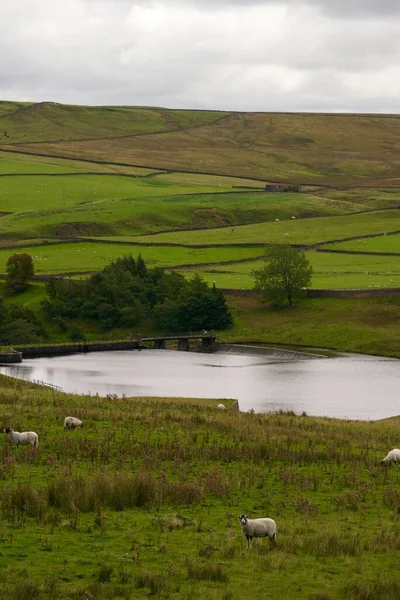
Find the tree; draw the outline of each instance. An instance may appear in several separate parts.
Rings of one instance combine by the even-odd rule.
[[[7,276],[6,281],[5,292],[7,296],[15,295],[24,291],[27,287],[28,280],[33,277],[34,271],[32,257],[26,253],[12,255],[7,261],[6,266]]]
[[[177,297],[170,297],[163,303],[157,307],[156,316],[158,326],[166,331],[197,331],[203,329],[214,329],[223,330],[229,328],[233,323],[233,319],[222,292],[213,285],[211,288],[200,276],[196,274],[184,286]]]
[[[287,306],[292,307],[296,299],[304,294],[304,288],[308,287],[311,281],[312,273],[312,268],[304,253],[288,245],[275,245],[270,247],[267,253],[267,264],[263,267],[257,270],[251,271],[255,281],[254,291],[261,293],[263,301],[269,301],[278,306]]]
[[[14,303],[4,304],[4,300],[0,299],[0,344],[17,344],[34,343],[43,340],[46,334],[39,320],[33,311],[21,305]]]
[[[198,276],[194,276],[191,280],[186,280],[184,276],[176,272],[167,272],[161,268],[148,268],[140,254],[135,261],[130,255],[117,259],[98,273],[93,274],[86,281],[52,278],[46,285],[47,298],[41,303],[44,315],[65,328],[65,319],[89,319],[97,322],[100,329],[104,331],[121,327],[131,327],[143,324],[150,328],[155,324],[166,331],[195,331],[201,329],[225,329],[232,325],[233,319],[222,293],[215,286],[211,287]]]

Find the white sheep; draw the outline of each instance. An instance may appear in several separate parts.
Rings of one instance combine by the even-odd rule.
[[[220,403],[221,404],[218,404],[217,408],[221,410],[225,410],[226,408],[224,404]]]
[[[37,433],[32,431],[22,432],[18,432],[9,427],[3,430],[8,436],[11,442],[15,444],[19,447],[19,445],[27,445],[29,444],[34,447],[38,448],[38,437]]]
[[[269,537],[271,541],[276,542],[276,529],[277,531],[276,523],[273,519],[269,518],[264,518],[250,519],[245,515],[241,515],[239,518],[241,526],[242,531],[247,540],[247,547],[249,548],[252,543],[252,537]]]
[[[381,464],[390,464],[393,462],[400,462],[400,449],[392,449],[382,461],[381,459]]]
[[[75,417],[69,416],[64,419],[64,429],[66,430],[70,430],[83,427],[83,421]]]

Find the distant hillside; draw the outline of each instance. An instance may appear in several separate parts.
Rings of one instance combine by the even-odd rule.
[[[170,110],[161,108],[127,107],[96,107],[70,106],[53,103],[23,105],[16,103],[0,103],[0,148],[56,156],[192,172],[230,175],[257,179],[338,186],[400,186],[400,115],[357,115],[286,113],[236,113],[209,111]]]

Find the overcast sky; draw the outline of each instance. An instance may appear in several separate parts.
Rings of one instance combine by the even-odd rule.
[[[73,104],[151,105],[172,108],[195,108],[248,111],[309,111],[398,113],[400,106],[400,0],[0,0],[0,100],[51,101]]]

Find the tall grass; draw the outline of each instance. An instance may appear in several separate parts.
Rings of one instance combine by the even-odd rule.
[[[307,598],[337,600],[346,592],[348,598],[374,598],[381,571],[385,571],[388,599],[396,593],[397,564],[395,558],[400,548],[399,493],[400,469],[381,467],[380,459],[397,438],[398,421],[363,423],[281,413],[258,414],[223,411],[192,402],[68,395],[0,376],[0,406],[17,424],[32,423],[39,432],[41,443],[34,455],[25,446],[17,450],[4,437],[2,455],[0,540],[3,544],[0,565],[5,564],[0,592],[14,590],[15,598],[34,597],[47,599],[158,597],[258,600],[265,597],[265,588],[253,574],[264,572],[272,596],[284,588],[287,600],[297,600],[300,587]],[[260,539],[248,550],[236,516],[244,512],[251,517],[271,516],[278,522],[277,546]],[[63,432],[63,414],[85,414],[85,430]],[[45,568],[51,556],[52,572]]]

